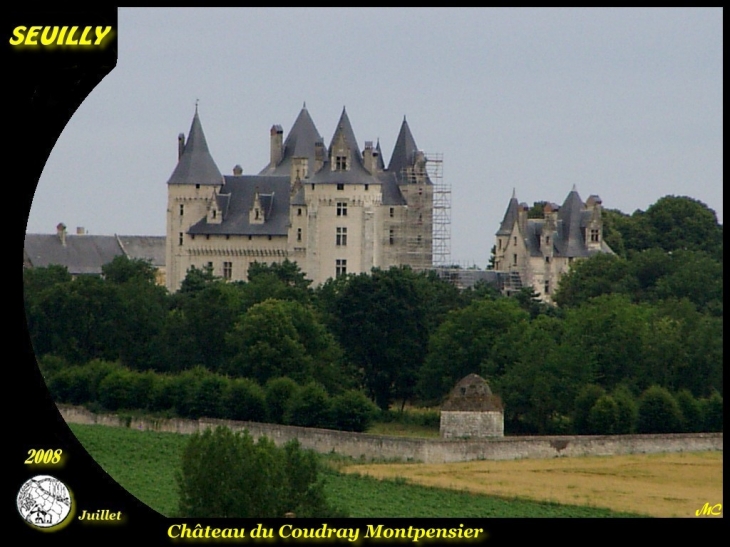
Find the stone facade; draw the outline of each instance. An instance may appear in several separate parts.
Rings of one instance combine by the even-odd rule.
[[[456,438],[467,439],[471,438],[502,437],[504,433],[504,420],[503,405],[501,399],[492,393],[486,381],[476,374],[470,374],[458,382],[441,408],[440,423],[440,436],[447,439]]]
[[[525,203],[519,203],[514,192],[496,236],[494,259],[494,269],[503,274],[503,287],[506,293],[516,292],[525,287],[532,287],[544,302],[552,302],[552,296],[561,278],[570,268],[574,261],[600,253],[614,253],[603,239],[602,204],[600,197],[592,194],[584,204],[574,186],[561,206],[554,203],[544,203],[544,217],[539,219],[528,219],[529,206]]]
[[[288,259],[295,262],[315,285],[341,274],[367,272],[374,268],[408,265],[418,270],[432,267],[433,185],[427,174],[425,154],[419,152],[405,118],[387,169],[379,145],[367,140],[361,152],[347,115],[343,110],[330,144],[326,147],[305,106],[300,113],[285,141],[282,127],[274,124],[270,131],[270,156],[268,165],[256,175],[244,175],[240,166],[233,167],[233,175],[223,177],[209,152],[197,109],[187,139],[182,133],[178,138],[178,163],[168,181],[166,274],[168,290],[177,290],[191,267],[212,269],[214,274],[229,280],[246,280],[249,266],[254,262],[270,264]]]

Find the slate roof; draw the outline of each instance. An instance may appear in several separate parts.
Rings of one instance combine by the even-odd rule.
[[[120,236],[117,237],[126,255],[131,259],[136,259],[149,260],[154,267],[161,268],[165,268],[165,244],[166,236]]]
[[[394,148],[388,168],[390,172],[400,173],[404,168],[412,166],[418,149],[407,122],[404,117]]]
[[[283,144],[282,158],[276,166],[268,165],[260,171],[259,175],[271,175],[290,176],[292,158],[297,157],[307,157],[310,174],[314,167],[315,161],[315,144],[318,142],[323,144],[324,142],[315,125],[305,105],[300,112]],[[323,148],[325,161],[327,157],[327,149]]]
[[[221,196],[227,196],[227,207],[223,210],[223,221],[218,224],[208,223],[206,218],[191,226],[187,233],[195,235],[201,234],[260,235],[287,235],[289,218],[290,194],[290,176],[254,175],[244,175],[242,176],[224,176],[225,183],[221,190]],[[254,196],[257,189],[262,207],[265,212],[265,222],[261,224],[249,224],[249,214],[254,202]]]
[[[593,210],[586,208],[574,186],[561,207],[550,203],[553,210],[557,210],[557,217],[556,230],[551,240],[554,256],[576,258],[587,257],[599,252],[614,253],[602,239],[600,251],[588,249],[585,239],[585,229],[590,223],[593,217]],[[541,256],[540,240],[545,224],[545,219],[528,219],[524,236],[525,245],[531,257]],[[519,207],[514,191],[497,235],[510,235],[515,223],[518,219]]]
[[[25,234],[24,253],[32,267],[46,267],[52,265],[58,265],[66,267],[71,275],[101,275],[102,266],[112,261],[115,257],[125,255],[132,259],[150,259],[154,267],[165,267],[165,236],[66,235],[66,246],[62,245],[58,234]]]
[[[211,156],[196,107],[195,113],[184,149],[174,170],[167,184],[182,184],[221,185],[223,181],[223,176]]]

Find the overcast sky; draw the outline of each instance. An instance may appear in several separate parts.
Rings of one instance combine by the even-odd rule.
[[[604,206],[628,212],[646,208],[664,195],[686,195],[703,201],[722,218],[723,142],[723,31],[722,9],[122,9],[118,13],[118,66],[90,94],[60,136],[40,178],[26,231],[51,234],[62,221],[72,234],[79,225],[93,234],[165,235],[166,183],[177,162],[177,134],[189,130],[196,102],[212,156],[224,175],[239,163],[247,174],[256,174],[268,163],[270,125],[282,124],[286,136],[304,101],[325,143],[329,144],[342,108],[346,108],[361,150],[366,140],[379,140],[388,163],[404,114],[419,147],[427,153],[443,153],[443,179],[452,186],[451,249],[452,261],[484,267],[513,188],[521,202],[545,200],[562,203],[574,183],[584,201],[591,193],[601,195]]]

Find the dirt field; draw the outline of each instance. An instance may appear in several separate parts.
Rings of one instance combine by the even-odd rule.
[[[415,483],[499,496],[527,498],[569,504],[593,506],[660,517],[695,517],[695,512],[708,502],[711,506],[723,503],[723,475],[722,452],[704,452],[600,457],[564,458],[545,460],[483,461],[449,464],[386,464],[350,466],[343,468],[342,472],[356,472],[382,478],[400,477]]]

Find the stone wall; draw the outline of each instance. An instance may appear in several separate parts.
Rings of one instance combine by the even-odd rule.
[[[61,414],[68,423],[95,424],[165,432],[189,434],[222,425],[235,430],[247,429],[253,437],[268,436],[279,446],[296,437],[303,447],[322,453],[336,453],[357,458],[444,463],[477,460],[510,460],[528,458],[547,458],[577,456],[605,456],[623,454],[723,450],[723,433],[641,435],[591,436],[504,437],[478,440],[428,439],[372,435],[321,429],[224,420],[203,419],[197,420],[138,418],[127,419],[113,414],[95,414],[81,408],[58,404]]]
[[[493,411],[484,411],[480,412],[470,411],[450,411],[442,410],[440,418],[440,431],[441,437],[445,439],[466,438],[502,437],[504,433],[504,417],[503,412]]]

